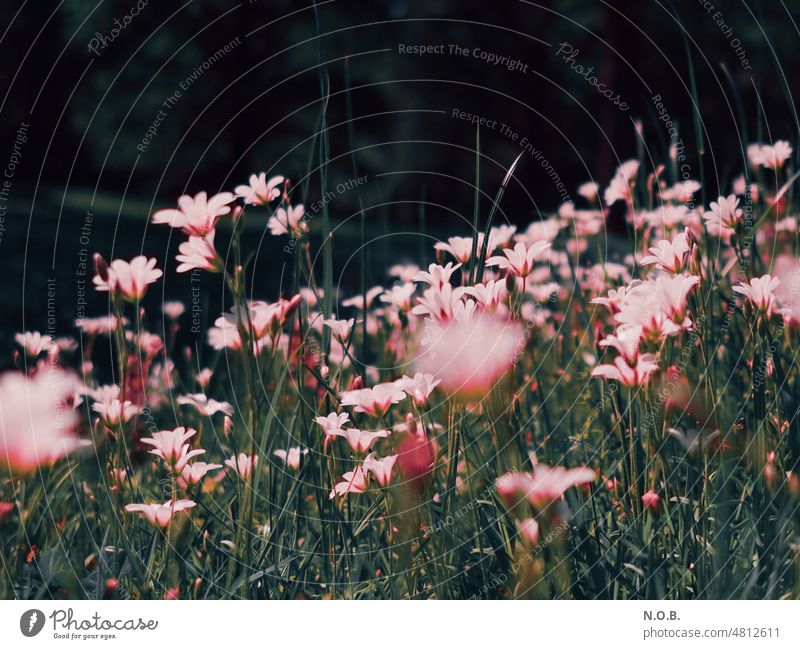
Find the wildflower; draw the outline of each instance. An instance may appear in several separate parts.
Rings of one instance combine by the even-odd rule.
[[[412,307],[411,301],[416,288],[414,284],[409,282],[399,285],[394,285],[391,289],[380,296],[380,300],[385,303],[389,304],[400,313],[406,313],[410,311]]]
[[[348,320],[329,319],[323,320],[323,324],[331,329],[334,336],[342,345],[346,345],[351,335],[355,320],[351,318]]]
[[[240,452],[238,456],[234,455],[225,461],[225,465],[233,470],[245,481],[249,479],[257,465],[258,459],[258,455],[249,456]]]
[[[411,310],[412,314],[418,316],[428,316],[434,320],[441,322],[446,322],[452,319],[455,307],[460,301],[466,291],[465,287],[453,287],[449,284],[444,284],[440,286],[433,286],[425,290],[422,296],[418,298],[417,303]]]
[[[171,500],[162,504],[154,503],[138,504],[140,503],[129,504],[125,506],[125,511],[129,513],[141,513],[150,524],[160,527],[166,527],[172,520],[176,514],[186,511],[194,507],[197,504],[191,500],[184,499],[175,501]]]
[[[127,318],[119,318],[110,315],[93,318],[78,318],[75,323],[77,327],[87,335],[107,334],[117,328],[120,324],[124,326],[128,324]]]
[[[95,401],[91,409],[100,415],[104,424],[110,428],[114,428],[118,426],[122,423],[128,421],[141,412],[141,408],[130,401],[120,399],[120,387],[116,384],[99,388],[90,392],[90,395]]]
[[[365,311],[364,297],[366,297],[366,307],[368,310],[375,298],[382,294],[385,289],[381,286],[374,286],[366,291],[366,296],[359,295],[343,300],[341,303],[343,307],[354,307],[361,311]]]
[[[267,204],[279,197],[281,193],[278,186],[284,182],[284,177],[279,175],[271,178],[267,181],[265,172],[258,174],[251,174],[248,185],[240,185],[236,187],[234,191],[237,197],[243,198],[245,204],[257,206]]]
[[[405,375],[400,379],[395,382],[405,393],[412,397],[415,404],[419,407],[424,406],[427,402],[432,392],[441,381],[440,379],[435,379],[434,374],[417,372],[413,378]]]
[[[455,236],[448,238],[447,242],[438,242],[433,246],[437,250],[447,252],[451,254],[461,265],[469,261],[472,255],[473,239],[465,237]],[[480,233],[478,237],[477,251],[480,252],[483,237]]]
[[[340,397],[341,406],[353,406],[356,412],[362,412],[376,417],[380,417],[386,414],[391,406],[406,398],[406,393],[394,383],[382,383],[373,387],[343,392]]]
[[[518,533],[526,544],[531,547],[536,547],[539,543],[539,532],[540,528],[538,522],[532,518],[527,518],[520,521],[516,521],[516,525]]]
[[[221,412],[229,416],[233,414],[233,407],[228,403],[210,399],[202,393],[179,396],[176,402],[181,405],[189,405],[199,412],[201,415],[210,417],[219,412]]]
[[[361,493],[366,489],[368,477],[368,474],[360,464],[354,470],[347,472],[342,475],[342,481],[338,482],[330,493],[329,499],[333,499],[337,496],[343,496],[349,493]]]
[[[203,479],[210,471],[222,468],[221,464],[208,463],[200,461],[196,461],[185,465],[177,479],[178,486],[183,489],[187,489],[200,483]]]
[[[741,283],[733,287],[733,291],[745,296],[756,310],[770,317],[776,311],[776,301],[775,290],[780,283],[780,279],[767,274],[760,277],[753,278],[747,283]]]
[[[185,194],[178,199],[178,209],[163,209],[153,213],[152,220],[154,224],[166,224],[173,228],[181,229],[190,236],[197,237],[204,237],[214,230],[220,217],[231,212],[230,203],[236,199],[231,192],[225,192],[214,195],[209,199],[206,192],[201,192],[192,197]]]
[[[67,404],[73,398],[80,384],[75,376],[57,368],[51,368],[30,378],[20,372],[10,372],[0,375],[0,469],[14,473],[25,473],[41,466],[48,466],[78,449],[91,444],[89,440],[81,440],[73,432],[78,422],[78,414]]]
[[[141,442],[155,447],[148,452],[162,458],[164,462],[178,474],[182,471],[189,459],[206,452],[200,449],[189,451],[189,445],[186,441],[196,434],[195,429],[180,427],[171,430],[165,430],[154,433],[151,438],[142,438]]]
[[[295,470],[299,469],[300,465],[301,455],[304,455],[308,454],[308,449],[302,449],[299,447],[293,447],[287,450],[279,449],[274,451],[274,455],[284,461],[287,467]]]
[[[415,264],[395,264],[389,268],[388,273],[389,277],[395,277],[405,283],[412,282],[414,277],[421,269]]]
[[[750,145],[757,147],[752,149],[748,146],[748,152],[752,166],[758,165],[775,170],[781,168],[784,164],[791,156],[793,150],[789,142],[782,140],[778,140],[772,145]]]
[[[605,364],[597,366],[591,373],[591,377],[598,377],[618,381],[625,387],[632,388],[645,384],[648,380],[651,374],[658,370],[658,365],[655,361],[655,354],[640,354],[632,365],[622,357],[617,357],[613,364]]]
[[[97,291],[108,291],[116,294],[130,302],[140,301],[144,296],[148,286],[153,283],[162,276],[163,272],[155,267],[157,261],[154,257],[149,259],[144,256],[137,256],[129,262],[119,259],[113,260],[107,270],[104,277],[99,273],[94,276],[93,281]]]
[[[181,262],[175,271],[180,273],[195,269],[204,270],[215,273],[221,272],[224,267],[224,262],[216,251],[214,245],[215,232],[213,230],[203,237],[195,236],[189,237],[188,241],[181,243],[179,247],[179,253],[176,257],[176,261]]]
[[[588,201],[592,202],[596,201],[599,193],[599,185],[595,182],[585,182],[579,186],[577,192]]]
[[[665,240],[659,241],[656,247],[649,247],[650,255],[642,257],[640,261],[640,265],[648,265],[655,264],[658,269],[675,274],[682,272],[688,260],[691,247],[687,237],[686,230],[675,236],[672,242]]]
[[[308,229],[304,216],[304,206],[300,204],[296,206],[290,206],[286,209],[282,207],[278,208],[275,213],[270,219],[268,223],[268,227],[271,233],[276,236],[284,235],[288,234],[299,237],[303,235]]]
[[[506,502],[509,507],[514,507],[520,498],[526,498],[536,510],[542,511],[552,503],[560,499],[569,488],[591,482],[597,478],[596,471],[586,466],[569,469],[538,464],[534,469],[533,473],[507,473],[497,479],[496,484],[498,493]]]
[[[735,232],[737,225],[741,220],[742,214],[742,209],[738,207],[740,200],[734,193],[727,197],[721,196],[716,201],[711,203],[709,212],[704,212],[702,216],[709,234],[728,240]]]
[[[451,275],[463,265],[460,263],[454,265],[452,262],[448,262],[446,266],[442,266],[437,264],[430,264],[427,271],[419,271],[412,277],[413,281],[424,282],[435,288],[439,288],[450,283]]]
[[[163,304],[162,310],[165,316],[176,322],[185,311],[185,305],[179,301],[168,301]]]
[[[343,413],[339,414],[335,413],[331,413],[326,416],[319,416],[315,417],[314,421],[321,426],[325,435],[325,440],[324,445],[327,446],[327,444],[333,437],[338,436],[343,429],[344,424],[349,420],[349,413]]]
[[[377,458],[374,453],[370,453],[365,459],[363,463],[363,468],[373,474],[373,475],[380,486],[385,487],[391,483],[393,468],[398,456],[393,455],[382,458]]]
[[[531,274],[534,264],[534,260],[541,256],[544,251],[550,247],[549,243],[545,241],[540,241],[528,246],[523,242],[518,242],[513,249],[506,249],[502,250],[505,257],[497,256],[489,258],[486,263],[487,266],[498,266],[502,269],[506,270],[515,275],[524,278]]]
[[[503,302],[507,295],[506,281],[488,280],[487,282],[465,287],[465,294],[472,296],[484,309],[493,309],[499,306]]]
[[[604,197],[606,204],[611,205],[619,200],[631,201],[632,197],[632,191],[639,168],[639,163],[635,160],[629,160],[622,164],[617,170],[609,185],[604,192]]]
[[[406,421],[406,433],[402,440],[397,448],[397,465],[402,475],[416,491],[423,491],[428,484],[435,465],[437,453],[437,446],[435,440],[428,438],[425,430],[413,416],[410,412]]]
[[[415,363],[418,371],[432,375],[441,382],[440,386],[447,394],[457,394],[467,399],[485,395],[494,382],[509,369],[523,349],[526,341],[517,322],[503,319],[485,313],[476,317],[457,320],[446,325],[432,324],[426,332],[425,348],[419,352]]]
[[[29,357],[34,358],[45,351],[49,351],[53,343],[53,338],[47,335],[43,335],[39,332],[26,331],[15,335],[15,340],[25,351]]]
[[[660,510],[660,497],[655,491],[651,489],[642,495],[641,499],[645,509],[653,514],[657,514]]]
[[[390,431],[386,430],[370,431],[366,431],[353,428],[339,428],[332,435],[345,438],[352,449],[355,453],[365,453],[376,440],[381,438],[385,438],[390,435]]]

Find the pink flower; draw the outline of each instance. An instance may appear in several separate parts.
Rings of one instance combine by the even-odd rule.
[[[598,343],[601,347],[613,347],[626,361],[635,362],[639,353],[640,342],[642,337],[642,328],[635,326],[620,326],[614,335],[609,335]]]
[[[651,489],[641,496],[642,502],[646,510],[652,512],[650,513],[657,514],[660,510],[660,497],[655,491]]]
[[[667,272],[676,274],[682,272],[687,262],[690,250],[690,245],[685,231],[680,233],[670,242],[666,240],[659,241],[656,247],[649,247],[650,255],[642,257],[640,261],[640,265],[648,265],[655,264],[659,269]]]
[[[210,471],[222,468],[222,465],[218,464],[209,463],[197,461],[184,466],[177,480],[178,485],[183,489],[187,489],[200,483],[207,474]]]
[[[95,401],[91,409],[100,415],[105,425],[110,428],[114,428],[120,424],[128,421],[141,412],[141,408],[128,400],[119,400],[120,387],[117,385],[109,385],[92,390],[89,394]]]
[[[451,275],[463,265],[460,263],[454,265],[451,261],[445,267],[434,263],[430,264],[427,271],[419,271],[411,278],[416,282],[424,282],[433,287],[437,288],[450,283]]]
[[[599,185],[595,182],[585,182],[579,186],[577,191],[579,195],[583,196],[587,201],[594,202],[598,198],[599,192]]]
[[[300,204],[296,206],[289,206],[288,210],[282,207],[278,208],[273,216],[269,219],[268,226],[271,234],[278,236],[288,234],[299,237],[303,235],[308,229],[304,216],[304,206]]]
[[[509,473],[499,477],[496,483],[498,493],[510,507],[514,506],[520,498],[526,498],[536,510],[541,511],[554,502],[560,499],[569,488],[591,482],[596,479],[596,472],[587,466],[570,469],[539,464],[534,469],[533,473]]]
[[[0,376],[0,470],[6,470],[12,473],[26,473],[41,465],[47,466],[78,449],[91,444],[88,440],[81,440],[73,434],[78,421],[78,414],[67,404],[72,401],[80,385],[76,376],[54,367],[39,372],[31,378],[21,373],[11,371]]]
[[[734,193],[727,197],[721,196],[717,199],[717,202],[712,202],[710,206],[710,211],[702,214],[707,229],[710,234],[714,236],[719,236],[727,240],[735,233],[736,226],[740,222],[743,213],[741,208],[738,207],[740,200]]]
[[[473,239],[464,237],[455,236],[448,238],[447,242],[438,242],[433,246],[436,250],[448,252],[461,264],[466,263],[471,257],[472,253]],[[476,253],[480,254],[483,235],[479,234]]]
[[[215,273],[221,272],[224,267],[223,261],[216,251],[214,245],[215,231],[211,230],[205,237],[195,236],[189,237],[188,241],[181,243],[179,247],[179,253],[175,259],[181,264],[176,268],[176,272],[180,273],[195,269],[204,270]]]
[[[411,301],[416,288],[415,284],[409,283],[398,285],[394,285],[385,293],[380,296],[380,301],[390,305],[399,312],[406,313],[410,311],[412,307]]]
[[[248,480],[252,474],[257,465],[258,459],[258,455],[249,456],[240,452],[238,456],[235,455],[225,461],[225,465],[233,470],[244,480]]]
[[[187,195],[181,196],[178,201],[178,209],[165,209],[155,212],[152,217],[153,223],[160,224],[167,224],[171,227],[181,229],[190,236],[203,237],[210,233],[215,227],[219,217],[229,213],[231,209],[229,205],[235,198],[231,192],[225,192],[217,194],[208,199],[206,192],[200,192],[193,198]]]
[[[423,406],[427,403],[431,393],[442,380],[436,379],[433,374],[417,372],[412,378],[405,375],[394,383],[413,399],[414,403],[419,407]]]
[[[273,304],[262,301],[251,301],[242,309],[234,307],[229,314],[224,314],[214,322],[216,326],[222,328],[228,326],[238,329],[240,319],[243,327],[251,332],[257,338],[261,338],[267,335],[275,335],[283,328],[289,315],[297,309],[301,301],[299,293],[288,300],[282,298]]]
[[[326,319],[322,321],[324,325],[330,328],[335,338],[345,346],[350,336],[355,322],[352,318],[348,320]]]
[[[334,437],[339,435],[339,431],[342,431],[344,425],[349,419],[349,413],[343,413],[339,414],[335,413],[331,413],[326,416],[319,416],[315,417],[314,421],[321,426],[325,435],[325,440],[324,445],[327,446],[327,443]]]
[[[119,295],[124,299],[130,302],[141,300],[144,296],[148,286],[160,278],[164,273],[155,267],[157,260],[153,258],[149,259],[144,256],[137,256],[129,262],[119,259],[113,260],[107,269],[105,278],[98,274],[94,276],[93,281],[97,291],[110,291]]]
[[[748,149],[751,163],[754,166],[760,165],[767,168],[776,169],[781,168],[784,164],[791,156],[793,150],[789,142],[782,140],[777,140],[774,145],[751,145]]]
[[[518,323],[513,320],[505,320],[482,311],[478,316],[454,321],[446,325],[430,324],[426,333],[425,348],[419,351],[415,363],[418,370],[431,375],[441,381],[440,386],[447,394],[457,394],[465,398],[483,397],[497,379],[509,369],[525,348],[526,340]]]
[[[342,307],[354,307],[364,312],[364,296],[360,295],[357,295],[341,301]],[[374,286],[366,291],[366,308],[369,308],[375,298],[382,294],[385,289],[381,286]]]
[[[504,301],[508,294],[505,281],[489,280],[484,283],[478,283],[472,286],[468,286],[464,289],[466,294],[472,296],[484,309],[495,309]]]
[[[630,200],[632,196],[632,189],[635,183],[636,177],[639,167],[638,161],[634,160],[629,160],[622,164],[617,170],[609,185],[604,192],[604,199],[607,204],[611,205],[619,200]]]
[[[125,505],[125,511],[129,513],[139,513],[143,514],[150,524],[161,527],[166,527],[171,521],[175,515],[181,512],[186,511],[194,507],[197,504],[191,500],[183,499],[175,501],[170,500],[162,504],[154,503],[140,504],[138,503]]]
[[[15,334],[15,340],[25,351],[28,356],[34,358],[43,352],[50,350],[53,344],[53,338],[47,335],[43,335],[39,332],[34,332],[26,331],[22,333]]]
[[[529,247],[523,242],[518,242],[513,249],[503,249],[502,251],[505,257],[497,256],[489,258],[486,263],[487,266],[497,266],[519,277],[526,277],[531,274],[534,264],[534,260],[541,256],[544,251],[550,247],[550,243],[543,241],[532,243]]]
[[[760,277],[752,278],[749,283],[741,283],[733,287],[733,291],[743,295],[748,299],[755,309],[765,314],[768,318],[773,314],[776,308],[776,303],[775,290],[780,283],[780,279],[767,274]]]
[[[626,387],[632,388],[645,384],[648,380],[651,374],[658,370],[658,365],[655,361],[655,355],[651,354],[641,354],[632,365],[622,357],[617,357],[613,365],[607,364],[597,366],[592,372],[591,376],[594,377],[604,378],[608,380],[616,380]]]
[[[258,174],[251,174],[248,185],[239,185],[234,190],[237,197],[241,197],[247,205],[263,205],[269,203],[280,196],[281,192],[278,186],[284,182],[284,177],[279,175],[271,178],[267,181],[265,172]]]
[[[115,330],[119,324],[125,325],[129,324],[127,318],[118,318],[110,315],[93,318],[80,318],[76,320],[76,326],[87,335],[107,334],[111,331]]]
[[[377,458],[374,453],[370,453],[365,459],[363,463],[363,468],[367,471],[371,472],[380,486],[385,487],[391,483],[393,468],[398,456],[393,455],[382,458]]]
[[[342,475],[342,481],[336,484],[328,497],[333,500],[336,496],[343,496],[349,493],[361,493],[366,489],[368,476],[363,467],[359,465],[352,471],[347,472]]]
[[[424,291],[422,296],[418,298],[417,303],[410,312],[417,316],[428,316],[432,319],[441,322],[446,322],[452,319],[455,308],[465,293],[465,287],[453,287],[448,283],[438,286],[432,286]]]
[[[230,416],[233,414],[233,407],[227,402],[222,402],[211,399],[202,393],[179,396],[176,402],[181,405],[187,405],[192,407],[202,415],[210,417],[219,412],[223,413]]]
[[[189,451],[187,440],[196,434],[195,429],[180,427],[173,429],[156,432],[149,438],[142,438],[141,442],[155,447],[149,452],[162,458],[167,465],[177,473],[181,473],[188,460],[206,451],[200,449]]]
[[[287,450],[279,449],[274,451],[274,455],[284,461],[287,467],[295,470],[299,469],[300,465],[301,455],[304,455],[308,454],[308,449],[302,449],[299,447],[293,447]]]
[[[519,534],[527,545],[533,547],[537,546],[539,542],[539,524],[534,518],[527,518],[516,522],[516,526]]]
[[[367,431],[351,428],[345,429],[341,428],[334,431],[334,436],[344,437],[352,449],[356,453],[363,453],[367,452],[372,444],[378,439],[387,437],[391,434],[389,430]]]
[[[182,302],[178,301],[168,301],[163,304],[162,310],[165,315],[172,320],[178,320],[185,311],[185,306]]]
[[[353,406],[356,412],[363,412],[376,417],[380,417],[386,414],[391,406],[406,398],[406,393],[394,383],[381,383],[372,388],[365,388],[358,390],[345,391],[341,395],[340,402],[342,406]]]

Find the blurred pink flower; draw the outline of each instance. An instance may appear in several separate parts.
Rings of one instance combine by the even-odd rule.
[[[523,242],[518,242],[513,249],[502,249],[503,256],[490,257],[486,262],[486,266],[497,266],[519,277],[526,277],[532,273],[535,259],[541,256],[543,252],[550,247],[550,243],[544,241],[540,241],[528,246]]]
[[[651,489],[644,493],[641,498],[644,506],[646,510],[650,511],[651,513],[656,514],[660,511],[660,497],[655,491]]]
[[[518,533],[526,544],[532,547],[538,546],[539,540],[539,532],[540,528],[538,522],[532,518],[525,518],[524,520],[516,521],[516,525]]]
[[[128,421],[141,412],[142,408],[129,401],[120,399],[120,387],[117,385],[107,385],[90,391],[89,394],[95,401],[91,409],[100,415],[104,424],[110,428],[114,428],[120,424]]]
[[[534,467],[533,473],[508,473],[497,479],[496,485],[498,493],[506,502],[509,507],[516,505],[519,499],[526,498],[536,510],[541,511],[554,502],[560,499],[569,488],[594,481],[597,476],[594,470],[586,466],[570,469],[566,469],[562,467],[550,467],[540,463]]]
[[[163,304],[162,310],[165,315],[172,320],[178,320],[185,311],[185,306],[182,302],[178,301],[168,301]]]
[[[31,378],[19,372],[10,372],[0,375],[0,469],[16,473],[26,473],[41,465],[47,466],[78,449],[91,444],[89,440],[82,440],[75,436],[74,430],[78,422],[78,415],[68,404],[72,401],[80,386],[77,377],[56,367],[52,367],[38,372]]]
[[[433,246],[436,250],[450,253],[456,260],[459,264],[463,264],[470,260],[472,254],[473,238],[455,236],[448,238],[447,242],[438,242]],[[480,254],[483,235],[479,233],[476,253]]]
[[[53,338],[48,335],[44,335],[39,332],[26,331],[15,335],[15,340],[25,351],[27,355],[34,358],[43,352],[50,350],[53,345]]]
[[[189,394],[180,396],[176,399],[178,404],[191,406],[202,415],[210,417],[219,412],[221,412],[229,416],[233,414],[233,406],[227,402],[223,402],[208,398],[206,394],[200,393],[196,394]]]
[[[439,387],[449,394],[457,394],[466,398],[483,397],[495,381],[508,370],[524,349],[527,340],[524,336],[519,323],[514,320],[506,320],[481,311],[481,314],[470,319],[456,320],[446,325],[429,324],[425,339],[426,347],[418,352],[415,364],[419,371],[432,375],[441,382]]]
[[[267,181],[266,174],[263,172],[257,175],[253,174],[250,176],[248,185],[239,185],[234,189],[236,196],[242,198],[245,204],[254,205],[263,205],[269,203],[280,196],[281,192],[278,186],[284,182],[284,177],[279,175],[271,178]]]
[[[748,149],[752,166],[758,165],[772,169],[777,169],[782,167],[786,161],[791,157],[793,150],[789,142],[782,140],[778,140],[772,145],[751,145]]]
[[[419,271],[411,278],[416,282],[424,282],[433,287],[438,288],[449,283],[453,273],[463,265],[461,263],[455,264],[449,262],[444,266],[434,263],[430,264],[427,271]]]
[[[125,511],[129,513],[141,513],[150,524],[161,527],[166,527],[171,521],[176,514],[191,509],[197,504],[191,500],[183,499],[175,501],[170,500],[162,504],[154,503],[140,504],[138,503],[125,505]]]
[[[634,186],[640,163],[636,160],[630,160],[623,163],[619,166],[604,193],[604,200],[609,206],[619,200],[630,200],[632,195],[632,187]]]
[[[178,199],[178,209],[163,209],[153,213],[152,220],[154,224],[166,224],[171,227],[181,229],[188,235],[198,237],[204,237],[214,229],[219,218],[231,211],[229,204],[235,200],[234,195],[228,191],[214,195],[209,199],[206,192],[200,192],[193,197],[185,194]]]
[[[155,267],[157,261],[154,257],[149,259],[144,256],[137,256],[129,262],[119,259],[113,260],[107,270],[107,278],[103,278],[100,274],[94,276],[93,281],[98,291],[110,291],[119,295],[124,299],[130,302],[141,300],[145,295],[148,285],[152,284],[162,276],[163,272]]]
[[[780,283],[780,279],[767,274],[760,277],[753,278],[747,283],[741,283],[733,287],[733,291],[743,295],[748,299],[755,309],[765,314],[768,318],[776,311],[776,301],[775,290]]]
[[[370,453],[365,459],[363,463],[363,468],[367,471],[371,472],[380,486],[385,487],[391,483],[393,468],[398,456],[393,455],[382,458],[377,458],[374,453]]]
[[[225,461],[225,465],[235,471],[241,479],[248,480],[257,466],[258,460],[258,455],[249,456],[244,453],[239,453],[239,456],[234,455]]]
[[[301,455],[305,455],[308,454],[308,449],[302,449],[299,447],[293,447],[287,450],[279,449],[274,451],[274,455],[284,461],[287,467],[295,470],[299,469],[300,465]]]
[[[702,217],[709,233],[714,236],[719,236],[727,241],[735,232],[736,226],[741,220],[743,212],[739,205],[740,200],[734,193],[727,197],[721,196],[716,201],[710,204],[710,210],[707,212],[703,212]]]
[[[176,272],[181,273],[195,269],[204,270],[215,273],[221,272],[224,268],[224,262],[216,251],[214,245],[215,231],[211,230],[205,237],[190,236],[188,240],[180,244],[179,252],[176,256],[176,261],[181,263],[176,267]]]
[[[324,325],[331,329],[333,335],[337,340],[345,346],[350,337],[355,321],[353,318],[346,320],[339,320],[331,318],[323,320]]]
[[[412,308],[411,313],[417,316],[428,316],[432,319],[441,322],[446,322],[452,319],[456,305],[458,304],[465,293],[466,289],[463,287],[453,287],[448,283],[438,286],[432,286],[424,291],[422,296],[417,299],[417,304]]]

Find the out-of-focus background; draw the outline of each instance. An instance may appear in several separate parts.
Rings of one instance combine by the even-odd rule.
[[[147,220],[154,209],[172,206],[181,193],[229,191],[255,171],[285,174],[298,186],[294,198],[309,205],[320,199],[319,153],[321,114],[327,127],[329,207],[336,230],[336,266],[344,292],[359,274],[351,256],[358,246],[359,204],[365,204],[371,274],[392,260],[431,258],[432,238],[468,233],[473,209],[476,128],[472,115],[481,120],[483,217],[509,163],[525,150],[499,219],[523,225],[571,199],[582,204],[575,188],[590,177],[604,187],[619,162],[639,156],[649,165],[666,161],[670,135],[661,118],[673,120],[686,151],[691,177],[705,181],[704,203],[716,197],[744,167],[742,144],[786,138],[797,147],[798,122],[793,93],[800,85],[800,67],[795,52],[800,7],[795,3],[747,0],[611,2],[589,0],[468,2],[453,0],[308,1],[248,0],[12,2],[2,4],[0,142],[0,255],[3,265],[0,299],[5,315],[0,344],[5,364],[15,331],[46,328],[49,319],[65,334],[76,316],[76,274],[82,249],[126,258],[144,251],[169,269],[162,292],[149,299],[192,298],[191,279],[175,275],[173,258],[180,238]],[[256,288],[269,298],[278,291],[283,242],[264,234],[265,217],[253,213],[248,232],[259,249]],[[205,323],[221,308],[219,281],[202,279]],[[103,313],[106,300],[91,294],[86,314]],[[612,213],[610,236],[625,234]],[[356,192],[347,181],[356,175],[367,176]],[[635,119],[642,119],[643,141],[636,136]],[[47,298],[50,279],[56,296]]]

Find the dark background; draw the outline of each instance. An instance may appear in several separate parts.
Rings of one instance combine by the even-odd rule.
[[[190,280],[173,274],[175,249],[183,236],[147,224],[152,210],[173,205],[180,194],[231,189],[257,170],[285,174],[299,184],[297,201],[319,199],[318,151],[312,148],[320,123],[322,87],[328,87],[329,184],[333,185],[353,175],[352,148],[358,173],[370,176],[361,190],[370,238],[371,280],[384,281],[375,269],[423,250],[430,261],[431,237],[466,234],[472,218],[475,128],[450,116],[454,107],[503,122],[543,152],[574,198],[576,186],[591,176],[604,187],[618,162],[639,155],[633,120],[641,117],[647,148],[645,159],[665,161],[668,141],[649,98],[660,93],[689,150],[693,177],[706,180],[706,204],[743,169],[742,141],[789,139],[797,149],[798,129],[793,94],[798,85],[798,3],[719,0],[711,13],[699,2],[561,0],[557,2],[433,0],[333,1],[320,3],[316,15],[310,2],[207,0],[168,2],[151,0],[105,47],[89,52],[91,39],[109,38],[137,0],[4,2],[0,9],[2,101],[0,108],[0,167],[6,167],[20,124],[30,124],[11,183],[0,245],[4,274],[0,294],[6,319],[0,349],[10,349],[13,332],[47,325],[46,278],[57,277],[56,317],[60,333],[67,333],[75,316],[75,273],[81,225],[88,210],[95,216],[90,247],[109,257],[147,253],[169,268],[163,290],[149,300],[190,296]],[[503,218],[522,225],[559,205],[562,197],[539,165],[525,156],[503,203]],[[329,204],[337,232],[336,263],[343,285],[356,286],[357,269],[349,259],[357,244],[358,192],[344,191]],[[521,147],[496,129],[482,132],[482,190],[491,196]],[[521,60],[528,72],[510,71],[469,56],[398,54],[399,44],[455,44]],[[269,299],[278,292],[282,242],[266,236],[260,249],[255,286]],[[621,112],[555,54],[562,41],[581,51],[575,58],[631,106]],[[145,152],[136,150],[168,97],[216,52],[238,37],[231,51],[207,66],[164,116]],[[218,311],[220,283],[206,276],[202,286],[209,319]],[[690,68],[695,72],[704,154],[699,156]],[[249,231],[256,246],[262,237],[265,218],[251,214]],[[739,40],[752,69],[744,70],[730,41]],[[718,10],[732,33],[725,35],[713,16]],[[105,302],[98,296],[88,312],[102,314]],[[354,120],[348,130],[348,97]],[[484,217],[491,198],[483,197]]]

